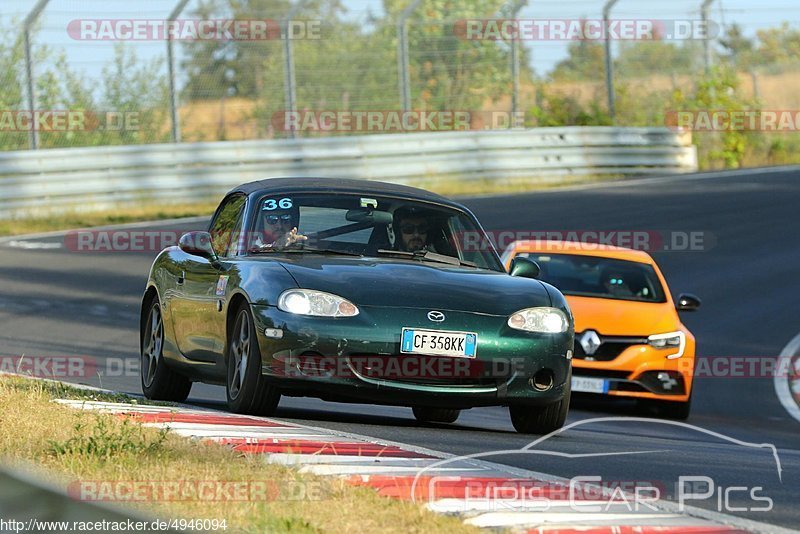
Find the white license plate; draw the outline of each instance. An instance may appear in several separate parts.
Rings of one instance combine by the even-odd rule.
[[[456,332],[425,330],[409,328],[403,328],[401,339],[401,353],[473,358],[476,356],[477,342],[477,334],[468,332]]]
[[[604,379],[573,376],[571,388],[573,392],[580,392],[606,394],[609,390],[609,381]]]

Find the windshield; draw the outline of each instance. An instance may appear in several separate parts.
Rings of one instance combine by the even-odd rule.
[[[522,253],[518,256],[526,257],[538,263],[541,269],[539,279],[553,285],[566,295],[597,297],[611,299],[661,303],[666,302],[665,293],[657,275],[652,266],[646,264],[608,258],[580,255],[540,253]]]
[[[248,248],[251,253],[305,250],[309,252],[342,252],[371,257],[390,257],[396,260],[443,262],[442,259],[452,258],[454,265],[471,266],[499,271],[505,271],[495,252],[487,247],[464,247],[464,236],[484,235],[473,219],[465,212],[453,208],[425,202],[372,195],[342,194],[268,194],[259,199],[252,225],[253,237]]]

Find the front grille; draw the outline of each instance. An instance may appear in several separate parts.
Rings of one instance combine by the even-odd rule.
[[[648,343],[647,338],[635,337],[608,337],[600,335],[598,336],[601,342],[601,344],[592,355],[586,354],[580,342],[580,339],[583,333],[575,335],[574,358],[590,361],[610,361],[615,359],[628,348],[635,345],[643,345]]]
[[[573,367],[573,375],[575,376],[595,378],[621,379],[627,379],[631,372],[625,371],[581,368]]]

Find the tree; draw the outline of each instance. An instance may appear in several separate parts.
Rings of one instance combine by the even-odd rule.
[[[740,69],[748,69],[753,66],[754,60],[755,43],[744,35],[742,27],[734,22],[727,30],[725,34],[719,40],[720,45],[724,51],[722,57],[727,59],[735,66]]]
[[[605,74],[605,56],[604,45],[598,42],[589,40],[571,41],[568,47],[568,57],[558,62],[549,75],[555,81],[570,81],[597,80]]]

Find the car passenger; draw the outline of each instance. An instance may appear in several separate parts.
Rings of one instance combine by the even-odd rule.
[[[399,251],[414,252],[425,250],[434,250],[429,242],[430,226],[428,219],[421,211],[411,208],[401,208],[395,211],[393,228],[396,240],[396,246]]]

